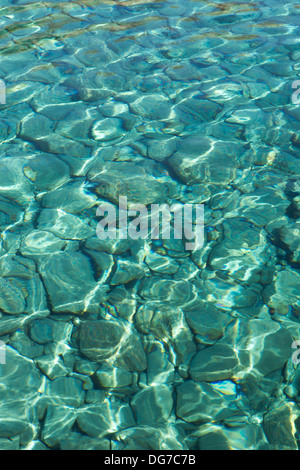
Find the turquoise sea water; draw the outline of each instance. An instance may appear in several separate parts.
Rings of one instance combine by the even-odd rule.
[[[299,2],[291,1],[116,0],[48,1],[0,0],[0,301],[0,449],[119,450],[298,449],[300,426],[300,375],[296,343],[300,338],[300,150]],[[126,196],[130,204],[204,204],[205,221],[203,246],[191,252],[180,239],[98,239],[98,204],[109,203],[117,207],[120,196]]]

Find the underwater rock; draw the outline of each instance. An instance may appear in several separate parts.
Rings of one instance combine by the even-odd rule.
[[[19,314],[24,312],[25,308],[25,300],[23,295],[21,291],[16,287],[8,280],[3,279],[5,278],[0,278],[0,309],[9,314]]]
[[[75,361],[74,368],[75,372],[85,375],[90,376],[94,374],[99,368],[99,365],[93,362],[80,358]]]
[[[34,405],[39,396],[39,388],[41,384],[41,377],[32,360],[26,358],[22,356],[10,346],[6,346],[5,351],[6,364],[0,364],[0,368],[1,382],[2,386],[0,391],[1,405],[0,437],[12,437],[23,433],[35,422],[35,414]]]
[[[198,443],[197,444],[198,450],[207,450],[214,451],[219,450],[224,451],[231,450],[229,443],[225,434],[224,430],[216,428],[216,430],[214,430],[205,434],[198,439]]]
[[[149,426],[145,425],[135,426],[121,431],[116,434],[117,441],[112,441],[112,450],[153,450],[162,449],[166,450],[183,449],[183,450],[187,448],[184,442],[184,434],[174,426],[172,424],[168,426]]]
[[[121,139],[125,135],[125,131],[122,120],[118,118],[106,118],[96,122],[93,126],[91,132],[93,139],[100,142],[113,141],[117,141]]]
[[[23,168],[24,175],[33,183],[35,191],[42,191],[53,190],[56,188],[61,186],[69,180],[70,174],[69,168],[65,162],[50,153],[45,154],[39,153],[41,154],[34,155],[27,159],[26,164]]]
[[[109,302],[114,306],[120,317],[130,321],[136,311],[137,304],[137,300],[132,292],[126,289],[124,285],[120,285],[110,291],[109,296]]]
[[[249,408],[259,415],[266,412],[273,401],[273,397],[281,394],[280,390],[284,380],[281,368],[267,376],[263,377],[257,373],[256,369],[250,370],[249,369],[245,375],[243,371],[241,375],[243,378],[238,382],[239,388],[242,392],[244,397],[244,408]],[[261,422],[261,417],[258,421]]]
[[[119,259],[117,262],[117,267],[110,284],[113,286],[127,283],[133,280],[139,279],[145,276],[145,268],[137,263],[132,262],[131,260]]]
[[[58,377],[53,380],[47,381],[44,398],[49,403],[62,408],[77,408],[84,403],[85,393],[82,382],[79,378],[75,377]]]
[[[290,61],[281,61],[280,64],[279,64],[275,62],[264,63],[262,67],[266,70],[273,75],[276,75],[282,77],[289,77],[293,76],[293,72],[292,68],[291,63]]]
[[[271,450],[263,431],[259,423],[249,422],[248,417],[237,416],[237,425],[232,427],[230,419],[225,419],[226,427],[215,425],[210,426],[207,430],[207,433],[204,432],[198,440],[197,447],[200,450]],[[241,422],[238,423],[239,417]]]
[[[59,251],[65,246],[66,242],[57,237],[52,233],[48,231],[40,230],[33,230],[27,235],[22,239],[21,246],[21,252],[23,256],[27,256],[32,258],[45,255]]]
[[[300,263],[300,222],[296,220],[295,222],[281,228],[280,233],[280,238],[288,247],[291,252],[291,258],[294,263]]]
[[[135,394],[131,401],[131,405],[137,420],[137,424],[144,424],[156,426],[167,421],[169,417],[173,406],[172,391],[167,385],[161,384],[148,387]]]
[[[49,296],[54,313],[73,312],[71,313],[80,314],[84,311],[89,312],[97,312],[99,309],[99,303],[105,299],[107,288],[104,286],[96,283],[91,266],[87,257],[80,253],[64,252],[58,252],[43,258],[39,262],[39,271],[43,279],[45,287]]]
[[[71,432],[68,436],[63,438],[60,442],[60,449],[63,450],[77,450],[75,451],[82,450],[110,450],[110,442],[108,439],[104,439],[92,438],[75,432]]]
[[[146,263],[151,270],[155,272],[169,274],[173,274],[177,272],[179,267],[178,263],[176,261],[165,256],[162,256],[156,253],[152,252],[151,252],[146,256],[145,261]]]
[[[175,137],[167,139],[165,138],[161,140],[152,139],[148,139],[147,144],[147,153],[149,157],[155,160],[160,162],[171,156],[173,152],[174,152],[176,148],[177,139],[178,138]]]
[[[2,315],[0,325],[0,336],[5,334],[14,332],[25,325],[29,324],[33,322],[37,319],[46,317],[51,313],[48,311],[43,311],[41,312],[33,313],[29,315],[14,315],[13,317],[10,315]]]
[[[108,162],[104,165],[95,165],[88,173],[88,179],[93,183],[97,183],[96,190],[98,195],[116,204],[119,204],[119,196],[127,196],[129,204],[134,203],[148,205],[152,203],[157,203],[166,202],[168,191],[172,191],[175,186],[173,181],[166,182],[162,185],[160,181],[149,173],[151,169],[131,162]]]
[[[259,188],[249,194],[245,194],[240,198],[236,200],[234,208],[232,204],[226,208],[224,216],[227,218],[237,214],[258,227],[266,227],[270,222],[274,223],[278,219],[283,216],[290,203],[284,194],[282,190],[268,186]]]
[[[171,112],[170,103],[168,99],[164,96],[156,93],[156,94],[143,95],[134,101],[130,103],[130,108],[132,112],[140,116],[148,119],[159,120],[167,119]]]
[[[220,345],[217,341],[215,344],[197,352],[197,353],[192,360],[190,366],[190,374],[193,380],[197,382],[205,381],[210,382],[229,379],[233,376],[234,370],[239,363],[237,355],[233,348],[229,345],[224,343]]]
[[[25,163],[25,159],[19,158],[11,158],[13,157],[5,158],[2,157],[0,164],[0,195],[10,200],[13,200],[22,204],[27,203],[30,199],[32,195],[32,186],[29,180],[25,176],[23,172],[23,167]]]
[[[95,266],[97,273],[97,281],[101,275],[102,276],[106,278],[111,271],[114,265],[114,260],[113,256],[103,252],[88,250],[84,249],[84,254],[85,254],[92,259],[96,266]]]
[[[52,233],[59,238],[64,239],[82,240],[94,236],[95,232],[93,228],[90,226],[83,220],[73,214],[69,214],[60,209],[43,209],[40,214],[38,221],[38,228],[43,231],[48,231]]]
[[[217,115],[221,112],[222,108],[220,105],[212,101],[203,99],[202,97],[191,97],[181,101],[178,105],[175,106],[174,111],[179,118],[184,122],[190,123],[211,121],[215,119]]]
[[[99,107],[99,109],[102,115],[106,117],[114,117],[119,115],[125,115],[125,113],[128,112],[128,108],[129,109],[127,104],[117,100],[111,99],[112,100],[107,100],[103,105]]]
[[[168,303],[171,305],[181,307],[185,306],[197,296],[193,285],[187,281],[176,281],[157,276],[152,276],[142,281],[139,293],[143,298],[149,302],[156,301],[160,301],[164,303]]]
[[[86,147],[92,147],[94,143],[91,134],[91,129],[93,122],[101,116],[98,109],[94,107],[89,107],[82,103],[77,102],[75,107],[73,102],[73,109],[70,109],[70,104],[68,104],[70,112],[66,113],[66,110],[63,110],[63,107],[60,107],[60,112],[65,115],[60,118],[56,116],[51,116],[58,122],[55,128],[55,132],[64,138],[68,139],[72,142],[83,144]],[[46,114],[51,114],[52,110],[55,114],[55,107],[51,108],[47,107]],[[45,114],[45,107],[42,112]],[[77,156],[83,156],[82,154]]]
[[[127,334],[122,324],[120,324],[114,321],[107,322],[103,320],[98,321],[86,321],[81,324],[79,334],[79,339],[80,349],[83,354],[91,360],[99,362],[116,354],[119,348],[119,344],[123,341],[123,336]]]
[[[269,411],[264,415],[263,428],[267,438],[273,450],[297,450],[298,448],[295,433],[295,425],[294,423],[299,414],[298,409],[293,403],[289,402],[289,403],[280,402],[273,405]]]
[[[45,316],[49,313],[47,306],[45,291],[39,276],[35,271],[35,265],[33,261],[19,256],[8,255],[0,259],[0,268],[3,278],[0,278],[0,289],[3,288],[0,300],[1,307],[6,313],[13,314],[24,313]]]
[[[41,437],[42,441],[48,446],[53,447],[62,441],[62,439],[66,438],[71,431],[71,430],[76,418],[76,410],[67,406],[57,406],[52,404],[48,406],[46,417],[43,425]]]
[[[18,331],[11,335],[10,339],[10,343],[11,347],[15,349],[21,355],[28,358],[32,359],[42,355],[43,353],[43,346],[37,344],[33,341],[22,331]]]
[[[89,149],[81,143],[71,139],[62,136],[53,131],[55,126],[53,122],[41,114],[32,114],[26,116],[21,125],[20,137],[25,140],[34,143],[38,149],[44,152],[55,154],[67,154],[76,157],[82,157],[84,158],[89,156]]]
[[[215,104],[224,105],[229,110],[238,108],[239,106],[243,104],[248,106],[249,102],[249,91],[245,83],[238,81],[231,77],[228,77],[227,74],[230,73],[230,66],[227,68],[221,66],[221,70],[214,66],[209,68],[213,73],[217,73],[221,80],[210,80],[203,84],[200,90],[205,93],[205,96]],[[240,50],[241,44],[237,41],[227,41],[217,49],[220,51],[231,54],[235,53],[234,49]],[[224,68],[226,73],[224,73]],[[226,52],[223,50],[226,49]],[[222,74],[223,71],[223,78]]]
[[[68,375],[69,371],[64,365],[61,359],[53,355],[48,355],[46,354],[36,359],[35,362],[40,371],[45,375],[51,380],[53,380],[59,377],[63,377]]]
[[[92,361],[98,362],[102,362],[108,359],[117,367],[124,367],[129,371],[141,371],[145,370],[147,366],[146,357],[140,339],[137,334],[126,328],[124,322],[97,320],[99,321],[86,321],[81,324],[79,334],[79,343],[81,352]]]
[[[0,230],[5,230],[8,226],[13,225],[18,222],[22,220],[22,211],[20,207],[15,205],[5,198],[1,198],[0,201]]]
[[[202,291],[206,298],[209,297],[210,302],[215,303],[216,306],[238,309],[242,308],[253,307],[258,301],[258,291],[262,290],[262,286],[254,284],[246,285],[245,287],[229,277],[226,278],[226,281],[220,276],[215,275],[204,282],[192,281]]]
[[[46,451],[50,449],[40,441],[38,440],[33,440],[26,446],[20,448],[20,450],[31,450]]]
[[[56,209],[58,207],[65,212],[72,214],[76,214],[81,212],[94,206],[97,202],[96,197],[92,195],[85,192],[85,187],[83,182],[77,182],[72,185],[69,183],[69,187],[53,190],[44,195],[42,199],[42,203],[43,207],[48,208]]]
[[[130,385],[132,381],[132,374],[125,369],[113,367],[107,364],[102,364],[95,374],[95,379],[100,386],[106,388],[115,388],[124,387]]]
[[[7,439],[5,438],[0,438],[0,449],[2,450],[6,450],[10,451],[19,450],[20,445],[19,438],[18,436],[15,437]]]
[[[176,395],[177,399],[176,404],[176,415],[180,418],[187,422],[199,425],[211,422],[217,422],[222,420],[226,417],[231,416],[238,413],[238,409],[230,408],[229,405],[231,400],[213,389],[212,385],[202,382],[196,383],[191,380],[189,380],[176,387]]]
[[[171,307],[166,304],[158,304],[149,302],[145,305],[141,306],[135,315],[134,319],[137,329],[145,334],[152,334],[156,339],[165,343],[167,350],[171,346],[174,348],[175,354],[174,360],[176,365],[178,365],[192,357],[196,350],[192,335],[185,320],[183,312],[179,308]]]
[[[188,185],[200,183],[211,183],[225,185],[234,179],[236,171],[236,161],[237,155],[242,155],[244,152],[243,146],[236,143],[227,143],[225,149],[222,143],[205,138],[197,142],[193,137],[191,140],[191,147],[187,149],[189,138],[180,145],[178,150],[168,161],[169,165],[183,182]],[[195,153],[192,152],[195,146]]]
[[[300,274],[295,270],[288,267],[283,269],[277,273],[276,278],[274,282],[274,291],[269,299],[268,304],[271,308],[275,309],[276,313],[283,314],[287,313],[290,305],[294,306],[298,311],[300,307],[299,292]]]
[[[198,342],[209,345],[213,343],[224,335],[225,329],[232,319],[228,313],[218,308],[212,304],[206,303],[201,303],[198,308],[191,310],[185,310],[185,317],[188,324],[195,335]]]
[[[90,437],[95,438],[95,437],[100,438],[115,432],[135,425],[135,420],[131,409],[129,405],[123,402],[117,400],[111,401],[105,400],[103,403],[99,404],[84,405],[78,409],[77,424],[81,431]]]
[[[86,403],[91,404],[98,404],[98,405],[103,402],[104,402],[106,395],[106,390],[92,389],[91,390],[87,390],[85,400]],[[97,367],[99,368],[99,366],[97,363]]]
[[[119,255],[124,253],[135,246],[137,241],[129,239],[121,239],[117,238],[116,240],[111,239],[101,240],[97,237],[91,237],[84,242],[84,249],[91,253],[92,251],[96,251],[102,253],[102,252]]]
[[[209,264],[215,270],[220,270],[224,271],[232,278],[249,283],[258,283],[260,280],[266,265],[275,253],[274,248],[272,249],[267,243],[267,233],[245,221],[235,217],[226,220],[223,224],[223,232],[224,240],[218,243],[213,247],[209,257]]]
[[[22,123],[20,133],[20,137],[26,140],[34,140],[48,136],[52,132],[54,127],[54,123],[50,120],[44,116],[33,113],[26,116]]]
[[[151,351],[147,355],[147,383],[149,386],[153,386],[156,384],[170,384],[173,382],[175,375],[175,366],[171,362],[165,350],[164,346],[161,342],[157,341],[152,343],[151,347]]]
[[[291,356],[291,347],[293,340],[290,332],[279,323],[268,318],[252,318],[249,320],[242,319],[236,320],[229,325],[223,338],[216,343],[220,348],[227,347],[231,344],[239,358],[239,366],[231,372],[237,377],[243,377],[250,366],[256,373],[258,377],[265,376],[265,377],[274,372],[282,369]],[[209,351],[209,347],[204,351]]]
[[[66,340],[69,336],[72,330],[72,326],[69,323],[57,321],[48,318],[46,319],[38,320],[31,326],[30,331],[30,336],[36,343],[41,344],[45,344],[53,342],[60,342]]]

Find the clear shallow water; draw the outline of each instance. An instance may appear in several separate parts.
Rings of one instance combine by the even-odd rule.
[[[299,6],[296,2],[208,2],[86,1],[38,2],[0,0],[0,77],[6,85],[6,104],[0,105],[1,156],[0,161],[0,339],[6,343],[6,364],[1,364],[0,449],[297,449],[299,433],[299,370],[292,360],[292,342],[299,339],[299,265],[300,257],[299,104],[292,101],[293,83],[299,76]],[[96,235],[96,210],[100,202],[117,203],[120,195],[135,203],[203,203],[205,207],[205,241],[203,249],[190,253],[181,240],[135,240],[101,242]]]

